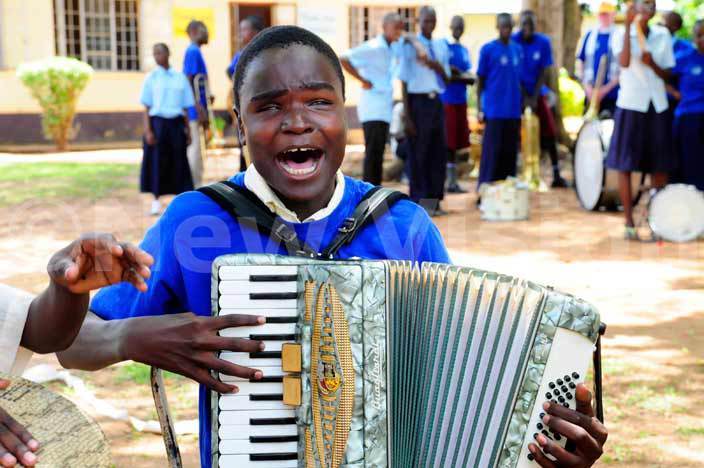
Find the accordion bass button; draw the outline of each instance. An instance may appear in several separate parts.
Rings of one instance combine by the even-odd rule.
[[[285,372],[300,373],[302,369],[302,349],[300,344],[294,343],[284,343],[281,348],[282,370]]]
[[[283,381],[283,404],[290,406],[300,406],[302,401],[301,390],[301,378],[297,376],[284,376]]]

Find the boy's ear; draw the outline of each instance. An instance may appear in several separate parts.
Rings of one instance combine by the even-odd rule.
[[[240,115],[236,108],[233,108],[236,117],[236,121],[238,136],[239,141],[241,146],[246,146],[246,134],[244,126]]]

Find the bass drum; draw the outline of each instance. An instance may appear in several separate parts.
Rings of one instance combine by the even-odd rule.
[[[648,214],[648,222],[653,232],[662,239],[672,242],[688,242],[696,239],[704,234],[704,193],[697,190],[695,186],[682,184],[673,184],[667,186],[654,195],[650,202]]]
[[[575,147],[573,163],[576,196],[583,208],[592,211],[603,209],[613,211],[617,209],[620,204],[618,189],[618,175],[616,171],[606,169],[605,162],[614,128],[614,120],[610,119],[586,121],[580,130]],[[645,174],[633,172],[631,178],[633,205],[637,204],[641,191],[641,186],[645,179]]]

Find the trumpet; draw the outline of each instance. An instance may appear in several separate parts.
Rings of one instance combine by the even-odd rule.
[[[519,179],[526,183],[531,191],[542,192],[547,192],[547,185],[540,179],[540,157],[541,153],[540,146],[539,120],[530,107],[526,105],[521,124],[521,150],[522,164],[521,173]]]

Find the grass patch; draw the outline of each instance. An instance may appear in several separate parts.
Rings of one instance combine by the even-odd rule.
[[[127,364],[126,364],[119,367],[115,377],[117,383],[130,382],[142,385],[150,385],[151,367],[144,364],[132,362]],[[183,379],[183,377],[177,374],[167,371],[161,371],[165,380],[178,379]]]
[[[698,436],[704,436],[704,427],[681,427],[676,429],[677,434],[685,437]]]
[[[72,199],[80,198],[94,201],[105,197],[116,190],[132,187],[136,188],[139,166],[130,164],[96,164],[74,163],[44,163],[21,163],[4,165],[0,166],[0,206],[11,206],[30,200]]]

